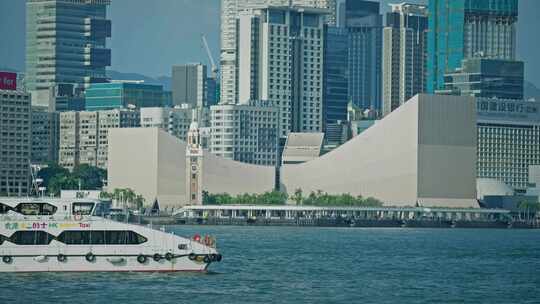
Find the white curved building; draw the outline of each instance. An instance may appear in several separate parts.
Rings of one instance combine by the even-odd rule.
[[[290,194],[299,188],[305,193],[320,190],[333,194],[347,193],[377,198],[390,206],[477,207],[476,196],[476,133],[474,100],[468,97],[438,96],[421,94],[414,97],[398,109],[364,132],[343,145],[317,159],[301,164],[283,166],[281,174],[282,189]]]
[[[479,207],[476,198],[476,134],[475,105],[472,98],[451,96],[417,95],[369,129],[340,147],[318,158],[299,164],[284,165],[277,177],[275,167],[246,164],[204,153],[202,169],[202,189],[211,193],[228,193],[232,195],[270,191],[279,183],[279,188],[291,195],[298,187],[305,193],[319,190],[333,194],[350,194],[377,198],[389,206],[414,206],[462,208]],[[110,131],[109,156],[109,189],[120,188],[130,188],[141,194],[150,202],[157,198],[162,206],[179,207],[187,204],[186,193],[186,143],[156,128],[134,129],[114,129]]]

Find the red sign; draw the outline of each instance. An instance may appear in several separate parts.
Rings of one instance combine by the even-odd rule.
[[[16,90],[17,88],[16,81],[17,77],[17,73],[4,72],[0,72],[0,89],[7,90]]]

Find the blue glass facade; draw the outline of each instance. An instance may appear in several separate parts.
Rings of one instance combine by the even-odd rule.
[[[346,29],[334,27],[327,27],[325,32],[324,65],[324,121],[325,131],[327,125],[340,121],[347,121],[348,87],[348,33]]]
[[[515,30],[514,25],[517,19],[518,9],[518,0],[430,0],[428,5],[429,15],[428,50],[428,77],[427,90],[432,93],[444,87],[444,74],[451,72],[460,67],[462,60],[474,57],[481,57],[513,60],[515,55]]]
[[[363,109],[372,109],[380,112],[382,105],[382,16],[379,9],[381,3],[372,1],[348,0],[345,3],[345,19],[343,23],[348,31],[349,48],[348,53],[349,80],[348,90],[349,100]]]
[[[125,108],[130,104],[138,108],[145,107],[158,107],[170,105],[171,95],[164,91],[162,85],[156,85],[133,83],[101,83],[99,84],[92,84],[86,91],[86,100],[85,105],[87,111],[105,110]]]

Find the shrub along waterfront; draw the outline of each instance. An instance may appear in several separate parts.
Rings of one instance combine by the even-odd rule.
[[[290,197],[286,194],[279,191],[266,192],[262,194],[243,194],[236,196],[232,196],[226,193],[216,194],[211,194],[203,190],[203,205],[222,205],[241,204],[264,205],[286,205],[288,197],[297,204],[295,205],[319,206],[323,207],[328,206],[336,207],[337,206],[374,207],[379,207],[383,205],[381,201],[371,197],[365,198],[361,196],[353,196],[349,194],[332,195],[322,191],[311,192],[308,196],[304,197],[303,193],[301,189],[297,189],[294,194]]]

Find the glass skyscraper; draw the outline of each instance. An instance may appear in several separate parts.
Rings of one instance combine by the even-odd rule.
[[[433,92],[444,87],[444,74],[451,72],[460,67],[463,59],[478,57],[485,58],[515,60],[516,25],[518,12],[518,0],[430,0],[428,5],[429,15],[428,52],[428,92]]]
[[[324,82],[323,86],[324,88],[324,123],[325,131],[327,125],[347,120],[348,90],[348,37],[346,29],[328,26],[325,30],[324,65],[324,69],[325,73],[323,74]]]
[[[371,109],[381,111],[382,104],[382,16],[379,12],[380,2],[352,0],[346,0],[344,10],[344,18],[341,19],[341,25],[346,27],[348,31],[349,47],[348,55],[349,77],[349,84],[348,88],[349,100],[363,109]]]
[[[80,84],[86,86],[91,83],[98,82],[104,82],[106,79],[105,68],[111,64],[111,50],[106,48],[106,39],[111,36],[111,21],[106,19],[106,10],[111,0],[87,0],[83,1],[71,0],[27,0],[26,13],[26,89],[33,93],[32,98],[33,103],[47,105],[46,97],[50,88],[60,83]]]

